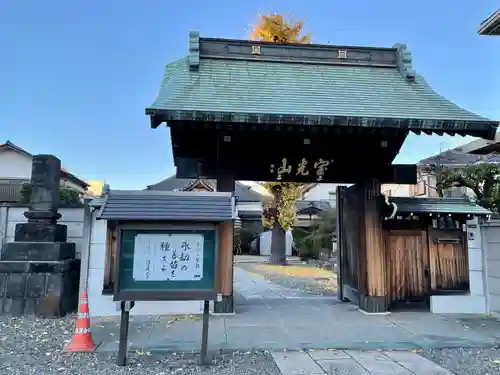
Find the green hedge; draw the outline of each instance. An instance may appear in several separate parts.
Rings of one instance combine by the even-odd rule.
[[[62,186],[60,188],[60,204],[70,204],[81,203],[82,199],[81,193],[75,190]],[[32,190],[32,186],[31,183],[24,183],[21,188],[20,194],[21,196],[20,203],[28,204],[30,202],[30,198]]]

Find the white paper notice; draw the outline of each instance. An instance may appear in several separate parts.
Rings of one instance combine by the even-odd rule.
[[[133,278],[137,281],[163,281],[167,280],[178,281],[194,281],[202,279],[203,275],[203,252],[204,236],[201,234],[139,234],[135,237],[133,267]]]

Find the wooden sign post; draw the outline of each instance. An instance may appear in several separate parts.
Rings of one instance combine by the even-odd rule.
[[[117,360],[118,366],[126,366],[126,361],[129,319],[129,313],[136,301],[173,301],[204,300],[201,353],[200,364],[208,364],[208,347],[209,301],[217,299],[216,277],[217,273],[217,230],[207,230],[207,225],[179,225],[168,228],[168,224],[163,225],[165,229],[158,229],[158,225],[154,226],[143,223],[137,226],[130,222],[118,226],[118,241],[116,263],[117,276],[118,280],[115,286],[114,299],[120,303],[121,316],[119,349]]]

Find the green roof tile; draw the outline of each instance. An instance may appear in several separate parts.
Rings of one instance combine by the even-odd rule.
[[[232,114],[230,122],[266,122],[261,119],[255,119],[254,115],[308,116],[344,118],[345,125],[349,124],[361,126],[384,126],[385,119],[393,119],[393,126],[406,127],[412,130],[460,132],[466,134],[479,135],[489,139],[494,135],[498,123],[487,119],[462,108],[433,91],[421,76],[416,75],[414,80],[403,77],[395,64],[381,67],[375,66],[321,63],[260,60],[254,56],[239,58],[200,55],[199,67],[196,63],[197,49],[193,48],[190,56],[167,65],[162,85],[156,100],[146,112],[153,116],[163,110],[163,121],[182,120],[201,113],[210,114],[213,121],[224,120],[224,114]],[[405,67],[411,71],[411,54],[402,50],[409,62]]]
[[[432,119],[475,121],[483,121],[487,119],[461,108],[434,92],[419,75],[414,83],[407,83],[396,69],[340,66],[300,65],[285,63],[220,60],[206,60],[201,62],[199,72],[190,72],[187,60],[183,59],[167,66],[165,77],[160,93],[151,108],[181,110],[290,114],[303,115],[324,115]]]

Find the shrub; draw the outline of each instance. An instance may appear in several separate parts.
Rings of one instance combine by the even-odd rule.
[[[297,249],[298,254],[301,260],[318,259],[318,256],[321,249],[325,249],[332,250],[332,243],[336,227],[336,211],[332,209],[321,214],[319,218],[315,220],[307,231],[300,228],[295,228],[293,231],[294,239]]]
[[[250,254],[251,252],[251,243],[255,236],[254,232],[250,230],[245,228],[241,228],[240,230],[240,234],[241,252],[244,254]]]
[[[62,186],[60,188],[60,203],[65,205],[81,203],[81,194],[77,191],[73,189]],[[20,202],[22,203],[29,204],[32,190],[32,186],[31,183],[24,183],[21,188],[20,195],[21,195]]]
[[[318,257],[319,248],[309,236],[305,237],[301,243],[297,248],[297,253],[300,258],[302,261],[306,261],[312,259],[317,259]]]
[[[301,228],[294,228],[292,232],[293,238],[294,243],[297,251],[297,255],[301,258],[302,261],[306,261],[310,259],[315,259],[317,256],[317,251],[315,254],[315,250],[313,241],[308,230]]]

